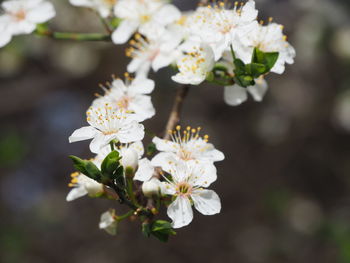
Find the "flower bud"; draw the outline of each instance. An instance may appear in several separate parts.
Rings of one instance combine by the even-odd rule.
[[[126,171],[130,171],[127,173],[131,173],[134,174],[137,169],[138,165],[139,157],[136,151],[133,149],[127,148],[129,149],[124,149],[122,152],[122,157],[121,161],[120,161],[125,170]]]
[[[159,180],[155,178],[152,178],[152,179],[143,183],[142,188],[143,193],[145,196],[150,198],[150,197],[159,195],[161,189],[160,184],[161,184]]]
[[[103,229],[108,233],[112,235],[115,235],[117,232],[117,223],[118,223],[115,216],[115,211],[113,210],[109,210],[101,215],[99,226],[100,229]]]

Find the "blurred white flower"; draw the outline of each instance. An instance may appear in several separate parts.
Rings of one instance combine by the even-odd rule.
[[[99,226],[100,229],[104,229],[107,233],[112,235],[116,235],[118,222],[116,218],[115,212],[114,210],[110,210],[105,212],[101,215]]]
[[[108,104],[103,107],[91,107],[87,112],[87,121],[91,126],[86,126],[76,130],[69,138],[70,143],[84,140],[93,139],[90,145],[90,150],[94,153],[99,153],[102,148],[107,145],[113,140],[123,143],[128,143],[142,140],[144,136],[144,127],[135,120],[135,115],[129,113],[123,109],[115,110]]]
[[[244,88],[236,84],[232,86],[226,86],[224,89],[224,100],[228,105],[233,106],[237,106],[241,104],[246,101],[248,97],[248,93],[250,93],[254,100],[258,102],[261,102],[268,89],[268,87],[267,83],[263,77],[259,77],[261,78],[255,80],[255,85],[253,86],[249,86],[246,88]]]
[[[30,34],[36,29],[36,25],[42,23],[46,22],[54,17],[56,13],[53,5],[49,2],[42,0],[10,0],[2,3],[1,7],[5,13],[0,16],[0,48],[10,42],[12,36],[23,34]]]
[[[115,44],[122,44],[128,41],[133,34],[137,31],[144,35],[149,36],[160,30],[160,31],[167,25],[174,22],[181,17],[181,13],[175,6],[166,3],[169,1],[161,0],[118,0],[114,10],[115,16],[122,19],[122,20],[118,28],[112,33],[112,39]]]
[[[69,0],[70,3],[75,6],[87,7],[93,9],[97,11],[101,17],[105,18],[111,15],[114,7],[117,1],[118,0]]]
[[[115,110],[122,109],[134,113],[134,118],[138,121],[143,121],[152,117],[155,115],[155,110],[152,103],[151,98],[148,94],[149,94],[153,91],[155,84],[153,80],[147,79],[142,77],[138,77],[134,79],[129,78],[127,74],[127,80],[124,82],[120,79],[114,79],[112,83],[110,84],[109,89],[105,89],[105,95],[96,99],[93,103],[93,107],[103,107],[106,103],[110,106]]]
[[[172,225],[175,228],[179,228],[187,225],[191,222],[193,218],[192,203],[197,210],[204,215],[213,215],[219,213],[221,209],[221,204],[219,196],[214,191],[205,189],[203,187],[207,187],[216,180],[216,170],[211,166],[204,166],[198,165],[195,161],[187,162],[175,162],[177,161],[171,163],[165,171],[171,175],[172,179],[171,181],[164,176],[167,182],[163,182],[163,186],[162,190],[165,194],[174,196],[175,200],[170,204],[167,210],[168,216],[173,220]]]

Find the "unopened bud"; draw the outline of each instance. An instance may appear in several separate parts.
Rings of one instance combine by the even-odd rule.
[[[115,212],[114,210],[109,210],[101,215],[99,226],[100,229],[103,229],[108,233],[112,235],[115,235],[117,232],[117,225],[118,223],[116,219]]]
[[[121,161],[120,161],[125,170],[127,174],[133,174],[136,172],[138,165],[139,157],[137,153],[134,149],[130,149],[130,148],[128,149],[124,149],[122,152],[122,157]]]
[[[150,198],[150,197],[159,195],[160,189],[160,184],[161,184],[159,180],[155,178],[152,178],[152,179],[143,183],[142,188],[143,193],[145,196]]]

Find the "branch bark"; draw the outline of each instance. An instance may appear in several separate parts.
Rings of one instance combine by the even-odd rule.
[[[179,87],[176,94],[174,102],[164,133],[164,139],[169,140],[170,136],[169,131],[175,129],[176,125],[178,125],[180,120],[183,103],[189,91],[190,87],[189,85],[184,85],[180,87]]]

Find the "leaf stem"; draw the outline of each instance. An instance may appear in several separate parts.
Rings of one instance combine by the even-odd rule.
[[[110,34],[94,33],[81,33],[61,32],[56,32],[49,30],[36,30],[35,33],[36,34],[40,36],[44,36],[59,40],[63,40],[84,41],[111,41],[111,37]]]

